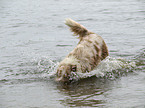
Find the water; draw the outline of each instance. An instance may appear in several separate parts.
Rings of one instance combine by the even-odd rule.
[[[90,107],[113,108],[145,108],[145,84],[144,86],[145,78],[145,38],[145,1],[141,0],[124,0],[120,1],[110,0],[78,0],[69,1],[63,0],[1,0],[0,3],[0,108],[48,108],[80,107]],[[66,85],[60,84],[55,82],[54,79],[57,65],[76,45],[79,40],[73,37],[68,29],[64,24],[64,18],[71,18],[82,24],[91,31],[95,32],[103,37],[109,48],[110,56],[103,61],[95,70],[90,73],[73,75],[75,80],[72,84]]]

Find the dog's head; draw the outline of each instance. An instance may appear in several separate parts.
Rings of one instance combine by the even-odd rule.
[[[61,65],[58,67],[56,77],[57,75],[56,80],[56,81],[63,82],[69,82],[70,81],[71,73],[73,72],[77,72],[77,66],[75,65],[68,64],[65,64]]]

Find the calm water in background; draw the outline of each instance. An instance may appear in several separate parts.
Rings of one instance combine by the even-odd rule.
[[[118,108],[116,107],[125,108],[145,108],[145,1],[143,0],[91,0],[72,0],[74,1],[59,0],[0,0],[0,108],[48,108],[57,107],[61,108],[66,107],[93,107]],[[72,34],[64,24],[64,18],[71,18],[82,24],[91,31],[95,32],[103,37],[107,44],[110,52],[110,57],[126,59],[129,61],[134,61],[138,65],[130,71],[121,69],[122,75],[115,75],[115,78],[106,77],[100,78],[93,77],[82,80],[69,85],[63,85],[55,82],[52,73],[54,73],[58,62],[64,58],[77,44],[78,40],[70,35]]]

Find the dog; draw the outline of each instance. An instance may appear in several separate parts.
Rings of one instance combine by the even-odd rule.
[[[60,62],[58,68],[57,67],[56,77],[56,81],[63,82],[68,82],[71,80],[70,77],[71,73],[74,72],[79,72],[83,73],[92,71],[101,61],[102,60],[106,58],[109,54],[108,55],[108,50],[107,46],[102,37],[88,30],[82,25],[81,25],[73,20],[69,18],[64,21],[66,21],[65,24],[70,27],[70,29],[74,34],[72,35],[77,36],[78,36],[79,40],[79,42],[77,46],[65,57],[65,59]]]

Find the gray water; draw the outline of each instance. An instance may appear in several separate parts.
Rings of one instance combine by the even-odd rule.
[[[83,107],[87,108],[90,107],[113,108],[145,108],[145,0],[65,0],[0,0],[0,108],[53,108],[76,107]],[[78,80],[68,85],[57,83],[54,79],[57,65],[76,45],[79,40],[72,36],[72,34],[64,24],[65,18],[71,18],[82,24],[91,31],[95,32],[103,37],[109,49],[110,57],[103,61],[99,67],[90,74],[84,74],[83,78],[77,77]]]

